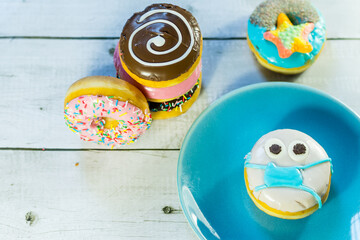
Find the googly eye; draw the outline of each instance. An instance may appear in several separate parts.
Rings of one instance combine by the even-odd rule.
[[[279,139],[276,138],[272,138],[267,141],[264,146],[265,147],[265,151],[268,157],[275,159],[279,158],[286,150],[284,143]]]
[[[291,142],[288,149],[288,153],[291,158],[292,159],[297,162],[300,162],[307,158],[307,157],[309,153],[309,148],[305,142],[299,141],[295,141]]]

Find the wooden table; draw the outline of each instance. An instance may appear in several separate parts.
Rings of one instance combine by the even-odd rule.
[[[0,136],[0,239],[115,239],[197,239],[182,213],[177,193],[176,180],[177,159],[183,138],[196,117],[215,100],[234,89],[251,84],[268,81],[290,81],[314,87],[335,96],[360,114],[360,26],[358,16],[360,4],[358,0],[313,0],[314,5],[321,10],[327,23],[328,40],[322,54],[314,65],[303,74],[295,76],[284,76],[267,71],[260,66],[252,55],[246,43],[246,26],[249,15],[260,1],[251,0],[194,1],[190,0],[176,1],[177,4],[191,11],[199,21],[204,38],[203,69],[203,87],[201,95],[189,112],[175,119],[154,121],[152,127],[136,144],[116,150],[108,150],[100,146],[82,141],[65,126],[63,115],[63,101],[66,90],[72,82],[89,75],[115,75],[112,59],[113,51],[125,21],[135,12],[143,9],[150,3],[146,0],[128,1],[101,0],[97,1],[75,0],[0,0],[0,112],[2,130]]]

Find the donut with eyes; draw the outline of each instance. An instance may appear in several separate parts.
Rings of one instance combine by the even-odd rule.
[[[287,219],[297,219],[305,217],[311,214],[321,207],[325,202],[328,196],[330,189],[332,170],[332,164],[331,160],[324,149],[312,138],[306,134],[296,130],[288,129],[283,129],[270,132],[259,139],[254,146],[250,153],[246,154],[244,166],[244,174],[246,186],[249,195],[257,207],[261,210],[272,216]]]

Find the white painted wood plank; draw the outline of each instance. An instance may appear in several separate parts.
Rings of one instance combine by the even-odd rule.
[[[176,170],[178,151],[68,151],[0,151],[0,203],[1,217],[0,224],[0,239],[25,239],[38,240],[49,239],[56,240],[65,239],[69,240],[88,239],[124,240],[135,239],[167,239],[180,240],[196,238],[181,211],[175,211],[170,214],[166,214],[161,210],[165,206],[170,206],[177,210],[180,210],[176,182]],[[32,211],[35,221],[30,226],[30,221],[26,221],[25,214]]]
[[[0,21],[2,24],[0,30],[0,36],[45,36],[68,37],[118,37],[125,22],[134,13],[142,10],[151,3],[147,0],[127,1],[99,0],[93,1],[79,0],[75,1],[71,0],[53,0],[50,2],[46,0],[0,0]],[[194,1],[190,0],[170,1],[191,11],[198,21],[205,37],[227,38],[232,37],[246,37],[246,25],[249,16],[257,5],[264,0],[241,0],[237,1],[231,0],[214,1],[202,0]],[[328,37],[335,38],[339,38],[360,37],[360,25],[358,24],[358,15],[360,7],[360,2],[355,0],[312,0],[313,4],[322,12],[326,20],[328,28]]]
[[[0,136],[0,147],[27,148],[102,148],[95,144],[80,141],[76,135],[66,128],[63,118],[63,101],[65,93],[70,84],[81,77],[92,75],[109,75],[114,76],[115,72],[109,50],[116,45],[117,40],[81,40],[1,39],[0,44],[0,51],[2,55],[0,59],[0,93],[1,97],[0,106],[0,113],[2,124],[2,132]],[[272,73],[259,66],[249,49],[245,40],[217,41],[205,41],[203,59],[203,89],[198,100],[188,112],[178,118],[154,121],[152,126],[146,134],[140,138],[138,142],[124,148],[147,149],[179,149],[183,139],[192,122],[214,100],[233,90],[246,85],[267,81],[291,81],[315,87],[331,94],[343,101],[360,114],[360,70],[359,66],[360,42],[355,40],[337,41],[328,41],[321,55],[315,64],[304,73],[297,76],[288,76]]]

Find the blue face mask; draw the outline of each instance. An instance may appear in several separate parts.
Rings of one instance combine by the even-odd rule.
[[[251,153],[248,153],[245,158],[246,158],[244,167],[248,168],[263,169],[265,170],[264,175],[264,184],[259,186],[255,187],[254,192],[267,188],[276,187],[283,187],[294,188],[302,190],[310,193],[316,200],[320,209],[322,206],[322,202],[320,196],[312,189],[308,187],[303,185],[303,179],[302,174],[300,170],[302,169],[306,169],[325,162],[330,162],[331,170],[332,173],[333,171],[332,163],[330,158],[311,163],[304,166],[278,167],[274,162],[269,162],[267,165],[255,164],[250,163]]]

